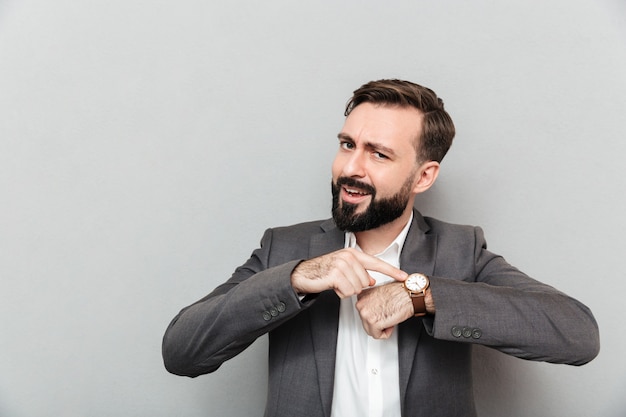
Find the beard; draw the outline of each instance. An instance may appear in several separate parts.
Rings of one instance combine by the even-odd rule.
[[[410,175],[398,192],[389,198],[376,199],[376,189],[372,186],[347,177],[339,177],[336,183],[331,182],[332,200],[332,216],[338,228],[343,231],[355,233],[377,228],[386,224],[390,223],[400,217],[403,213],[407,206],[412,194],[411,191],[413,178]],[[358,206],[344,201],[340,201],[340,193],[342,186],[356,187],[369,193],[372,199],[363,213],[355,213]]]

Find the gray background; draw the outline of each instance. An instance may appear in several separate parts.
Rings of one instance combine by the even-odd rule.
[[[476,351],[476,394],[480,416],[623,416],[626,410],[625,319],[625,214],[626,5],[617,0],[415,1],[284,1],[0,0],[0,417],[79,416],[260,416],[265,400],[266,338],[212,374],[192,380],[167,374],[162,365],[159,343],[166,326],[179,309],[209,292],[247,258],[267,227],[328,217],[330,170],[345,101],[356,87],[374,78],[399,77],[425,84],[440,93],[456,123],[458,134],[436,186],[416,202],[423,212],[449,221],[483,226],[491,248],[528,273],[575,296],[592,307],[601,327],[602,350],[597,360],[581,368],[526,362],[484,349]]]

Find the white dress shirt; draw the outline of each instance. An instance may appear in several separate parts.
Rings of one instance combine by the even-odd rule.
[[[398,355],[398,332],[395,328],[390,338],[378,340],[371,337],[364,330],[360,316],[355,307],[357,296],[341,299],[337,347],[333,399],[331,417],[395,417],[400,416],[399,370]],[[388,247],[376,257],[398,268],[400,256],[413,216],[402,231]],[[376,281],[377,286],[394,280],[376,271],[368,271]],[[345,248],[359,248],[354,233],[346,233]]]

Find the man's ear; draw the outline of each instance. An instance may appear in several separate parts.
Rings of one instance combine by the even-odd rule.
[[[417,194],[424,192],[430,188],[435,182],[437,178],[439,172],[440,164],[435,161],[427,161],[420,166],[416,174],[415,183],[413,190],[414,193]]]

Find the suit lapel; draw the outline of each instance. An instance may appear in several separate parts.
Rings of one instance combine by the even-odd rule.
[[[323,409],[326,416],[330,416],[332,402],[338,328],[340,302],[338,296],[332,291],[326,291],[318,295],[314,305],[315,313],[310,315],[312,336]],[[324,232],[311,237],[309,258],[316,257],[343,248],[345,244],[345,234],[335,227],[333,221],[326,221],[321,226]]]
[[[400,257],[400,268],[408,273],[420,272],[430,276],[434,272],[437,243],[437,236],[433,234],[427,234],[429,227],[419,212],[414,209],[414,217]],[[408,384],[414,362],[417,346],[423,327],[421,319],[412,318],[398,325],[399,336],[398,334],[400,393],[401,404],[404,404]]]
[[[322,405],[326,416],[330,416],[332,401],[339,314],[339,299],[333,291],[325,291],[318,296],[315,302],[316,313],[310,315],[312,336],[320,388]],[[414,210],[413,221],[405,242],[400,258],[401,269],[409,273],[421,272],[431,276],[435,266],[435,257],[437,245],[437,235],[427,234],[429,227],[419,212]],[[398,332],[400,393],[401,403],[404,404],[409,379],[412,369],[418,343],[423,327],[420,319],[412,318],[399,325]],[[320,225],[324,232],[313,236],[310,241],[310,259],[343,248],[345,244],[345,234],[335,227],[333,221],[329,220]]]

